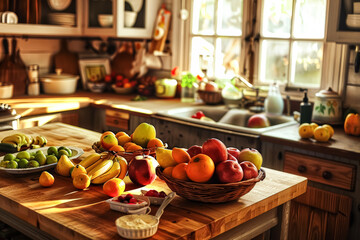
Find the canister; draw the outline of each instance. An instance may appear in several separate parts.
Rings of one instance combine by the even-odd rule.
[[[312,117],[312,121],[317,123],[324,124],[331,124],[335,125],[338,124],[342,124],[342,104],[341,97],[338,93],[333,91],[331,87],[326,90],[322,90],[317,93],[316,92]]]

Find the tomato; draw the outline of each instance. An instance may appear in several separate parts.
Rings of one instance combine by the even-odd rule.
[[[215,165],[213,161],[208,155],[202,154],[198,154],[193,157],[188,164],[187,168],[186,169],[186,173],[189,179],[195,182],[204,183],[209,181],[212,177],[215,171]]]
[[[109,74],[107,75],[106,75],[104,79],[105,81],[105,82],[109,83],[112,82],[112,78],[110,74]]]
[[[205,114],[201,111],[196,112],[194,115],[190,116],[193,118],[202,119],[200,118],[205,117]]]

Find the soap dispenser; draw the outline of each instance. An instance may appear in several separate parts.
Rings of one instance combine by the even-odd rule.
[[[303,100],[300,105],[300,124],[305,123],[311,123],[312,115],[312,107],[308,100],[307,92],[305,89],[304,93],[304,97]]]
[[[279,86],[275,83],[274,83],[270,85],[267,97],[266,98],[264,104],[265,112],[271,114],[277,115],[281,115],[283,112],[284,107],[284,103],[281,95],[280,92]]]

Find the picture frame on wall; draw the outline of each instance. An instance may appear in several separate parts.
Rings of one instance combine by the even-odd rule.
[[[84,90],[89,89],[89,85],[105,85],[105,81],[104,80],[106,75],[111,73],[110,62],[111,61],[107,58],[98,58],[94,59],[80,59],[79,62],[79,66],[81,75],[82,83]]]

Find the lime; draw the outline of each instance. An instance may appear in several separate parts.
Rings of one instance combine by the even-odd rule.
[[[53,155],[57,156],[58,154],[58,149],[56,147],[52,146],[47,149],[47,154],[49,155]]]
[[[7,161],[4,160],[0,162],[0,167],[2,167],[6,168],[6,166],[9,161],[5,160]]]
[[[66,150],[67,151],[69,155],[68,154],[69,157],[72,156],[72,152],[71,149],[67,148],[69,147],[62,146],[58,148],[58,151],[62,150]]]
[[[6,165],[6,168],[10,168],[14,169],[18,168],[18,163],[14,160],[9,161]]]
[[[18,163],[18,167],[21,168],[27,168],[28,166],[28,160],[26,159],[20,159]]]
[[[35,155],[39,153],[43,153],[44,155],[43,151],[39,150],[37,150],[35,154]]]
[[[5,155],[3,159],[4,161],[8,161],[13,160],[17,157],[13,154],[9,153]]]
[[[22,159],[25,158],[25,159],[30,160],[30,153],[26,151],[23,151],[19,152],[16,156],[16,158]]]
[[[45,165],[46,163],[46,156],[41,152],[42,153],[37,153],[35,156],[34,160],[36,160],[39,164],[40,165]]]
[[[34,160],[30,160],[28,163],[28,168],[30,168],[39,167],[39,163],[38,162]]]
[[[69,157],[69,155],[68,151],[64,150],[66,149],[62,149],[58,151],[58,153],[57,157],[59,158],[63,155],[67,155],[65,156]]]
[[[21,160],[19,158],[15,158],[14,161],[19,162]]]
[[[48,155],[46,158],[46,164],[57,163],[58,161],[57,157],[53,155]]]

